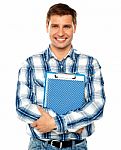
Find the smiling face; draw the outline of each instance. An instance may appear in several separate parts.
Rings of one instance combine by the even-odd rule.
[[[61,15],[63,16],[56,15],[52,15],[50,19],[49,23],[46,24],[47,32],[48,32],[50,37],[51,43],[50,45],[52,50],[56,51],[61,50],[65,51],[70,50],[71,46],[72,39],[73,37],[73,33],[75,33],[76,27],[77,26],[73,24],[72,17],[71,15]]]

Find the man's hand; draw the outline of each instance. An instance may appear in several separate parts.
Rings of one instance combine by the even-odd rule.
[[[50,132],[57,127],[56,126],[54,119],[52,119],[54,118],[50,116],[49,113],[46,112],[42,107],[38,107],[39,110],[41,114],[41,117],[37,120],[32,123],[31,126],[37,129],[39,132],[44,133]]]
[[[80,128],[80,129],[76,131],[76,133],[81,134],[84,129],[85,128]]]

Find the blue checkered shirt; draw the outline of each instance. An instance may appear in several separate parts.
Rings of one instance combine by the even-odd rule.
[[[41,139],[54,139],[58,140],[79,139],[83,139],[89,136],[93,133],[95,129],[94,125],[94,121],[99,119],[103,115],[103,111],[105,102],[104,83],[101,71],[101,67],[96,59],[90,56],[85,55],[81,53],[75,49],[71,49],[66,57],[60,62],[52,52],[50,48],[48,48],[39,54],[30,57],[26,59],[19,71],[18,77],[16,97],[16,108],[19,119],[20,119],[27,123],[28,128],[28,132],[31,137]],[[55,120],[57,126],[58,127],[51,132],[42,134],[30,125],[32,122],[40,118],[42,116],[38,110],[37,106],[43,106],[44,93],[45,81],[45,73],[48,71],[60,73],[75,73],[84,74],[86,78],[84,98],[85,98],[86,104],[83,108],[73,111],[68,112],[68,113],[63,115],[59,115],[54,112],[50,109],[46,110]],[[80,128],[84,128],[80,134],[75,132]]]

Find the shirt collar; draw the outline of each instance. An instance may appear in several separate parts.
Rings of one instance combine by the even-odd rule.
[[[45,56],[46,60],[47,61],[48,61],[52,58],[53,58],[57,59],[53,52],[51,51],[50,46],[46,49],[45,54],[46,58]],[[76,51],[78,51],[72,47],[66,57],[66,58],[69,57],[74,61],[75,61],[77,55]]]

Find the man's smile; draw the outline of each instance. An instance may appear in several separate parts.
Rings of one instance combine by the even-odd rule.
[[[59,38],[55,37],[55,40],[59,42],[65,42],[67,38]]]

